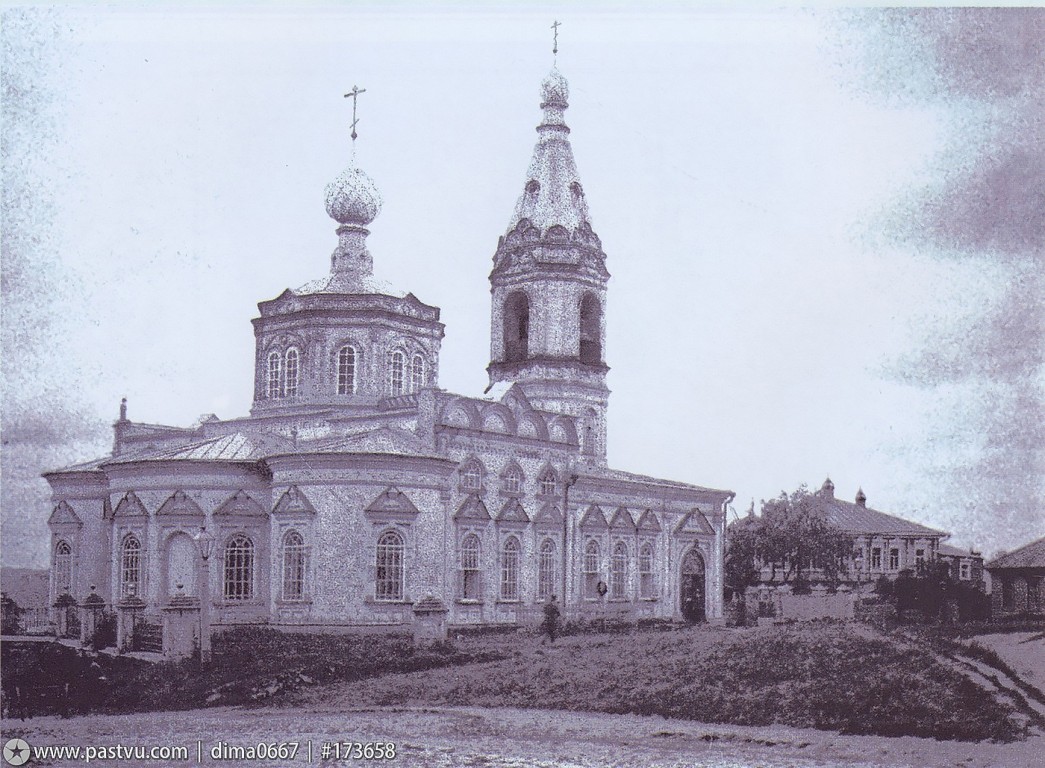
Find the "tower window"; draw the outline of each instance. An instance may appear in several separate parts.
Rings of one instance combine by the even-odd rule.
[[[292,347],[286,350],[284,376],[284,394],[288,397],[292,397],[298,395],[299,381],[299,365],[300,355],[296,348]]]
[[[545,496],[554,495],[556,492],[556,476],[554,471],[549,467],[540,477],[538,481],[540,494]]]
[[[482,480],[482,468],[476,460],[471,460],[461,471],[461,488],[466,491],[471,492],[477,492],[481,490]]]
[[[394,350],[389,357],[389,391],[390,395],[395,396],[403,394],[405,386],[405,354],[399,350]]]
[[[415,354],[412,359],[410,372],[411,378],[411,392],[417,392],[425,386],[426,382],[426,362],[424,357],[419,354]]]
[[[623,599],[626,595],[627,568],[628,554],[627,545],[623,542],[617,542],[614,548],[611,565],[610,591],[611,595],[614,599]]]
[[[529,355],[529,303],[527,295],[520,291],[510,295],[504,305],[503,317],[504,329],[504,361],[511,362],[525,360]]]
[[[357,351],[353,346],[348,345],[339,349],[337,361],[337,393],[341,395],[354,394],[356,390]]]
[[[273,352],[268,355],[267,378],[267,396],[271,399],[276,399],[282,397],[282,356],[277,352]]]
[[[598,364],[602,362],[601,332],[601,324],[602,310],[598,299],[592,293],[584,294],[580,307],[579,317],[580,337],[579,353],[581,362],[589,364]]]
[[[502,476],[503,490],[508,493],[515,494],[520,493],[522,489],[523,477],[522,472],[519,467],[513,465],[508,468]]]

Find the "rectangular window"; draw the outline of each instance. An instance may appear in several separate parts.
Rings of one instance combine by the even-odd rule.
[[[599,597],[597,588],[599,581],[599,550],[598,545],[594,542],[589,542],[584,559],[584,597],[590,599],[594,599]]]
[[[871,568],[874,570],[882,570],[882,549],[879,547],[874,547],[871,551]]]
[[[891,548],[889,552],[889,570],[899,570],[899,548]]]
[[[519,565],[520,559],[518,543],[513,539],[509,539],[502,550],[502,566],[501,599],[514,601],[519,599]]]
[[[538,580],[538,599],[543,600],[554,594],[556,558],[554,544],[549,540],[545,540],[541,546],[539,557]]]
[[[963,561],[960,565],[960,580],[971,580],[971,565],[968,561]]]
[[[461,553],[461,598],[467,600],[480,600],[480,548],[478,538],[470,534],[463,543]]]
[[[653,562],[652,547],[649,545],[645,545],[640,552],[638,567],[640,580],[640,594],[642,598],[651,598],[654,596],[653,581]]]
[[[540,478],[540,491],[541,495],[554,495],[556,492],[556,484],[555,477],[549,473]]]

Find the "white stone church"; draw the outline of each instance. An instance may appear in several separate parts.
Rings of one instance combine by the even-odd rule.
[[[105,602],[113,610],[133,610],[157,625],[165,607],[205,598],[213,627],[255,622],[317,628],[411,624],[418,604],[444,612],[449,626],[532,622],[553,594],[569,619],[602,615],[699,621],[722,618],[724,510],[733,493],[629,473],[606,467],[608,396],[605,356],[606,255],[591,223],[565,124],[568,82],[555,70],[542,82],[539,134],[521,194],[493,256],[490,385],[484,396],[457,395],[438,388],[440,342],[444,334],[439,309],[375,281],[366,238],[382,202],[370,177],[353,166],[342,172],[326,190],[326,210],[337,223],[338,241],[327,276],[261,303],[253,323],[256,348],[254,402],[249,416],[225,421],[210,415],[189,428],[131,422],[122,404],[111,456],[44,474],[53,491],[51,601],[63,605]]]

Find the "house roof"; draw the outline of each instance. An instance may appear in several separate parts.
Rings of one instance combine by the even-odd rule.
[[[1045,537],[1027,544],[1022,547],[997,558],[986,565],[989,570],[1007,568],[1045,568]]]
[[[858,534],[900,535],[926,537],[939,537],[949,535],[945,532],[864,506],[836,499],[825,499],[823,503],[826,509],[828,522],[847,533]]]
[[[947,544],[940,544],[937,551],[938,555],[951,557],[982,558],[980,553]]]

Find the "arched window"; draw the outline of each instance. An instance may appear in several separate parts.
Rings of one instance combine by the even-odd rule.
[[[601,336],[601,306],[598,299],[594,295],[589,293],[583,297],[580,307],[579,317],[580,335],[579,355],[581,363],[597,364],[602,362]]]
[[[271,399],[276,399],[282,397],[282,356],[276,351],[270,353],[268,357],[267,378],[267,396]]]
[[[357,350],[352,346],[348,345],[338,350],[337,365],[337,395],[355,394],[357,390],[356,374],[357,366]]]
[[[539,478],[539,494],[546,496],[555,495],[557,491],[557,478],[554,470],[549,467]]]
[[[405,379],[405,354],[399,350],[393,350],[389,356],[389,394],[393,396],[404,394]]]
[[[519,583],[520,547],[519,540],[512,535],[505,540],[502,551],[501,598],[505,600],[519,600]]]
[[[642,546],[640,551],[638,567],[640,579],[640,595],[644,598],[650,598],[654,596],[653,563],[653,544],[647,543]]]
[[[591,539],[586,546],[583,564],[584,572],[584,594],[585,598],[593,599],[599,597],[598,592],[600,557],[600,549],[598,543]]]
[[[610,593],[612,598],[617,599],[622,599],[626,597],[626,591],[628,556],[627,545],[623,542],[617,542],[614,547],[611,564],[610,583]]]
[[[555,577],[555,544],[549,537],[541,542],[539,553],[538,574],[538,599],[545,600],[554,593]]]
[[[120,569],[121,577],[121,587],[120,594],[125,597],[136,596],[140,595],[141,565],[141,545],[138,539],[133,535],[127,535],[123,541],[121,552],[121,565]]]
[[[380,601],[398,601],[403,600],[404,592],[404,545],[402,537],[396,531],[386,531],[378,540],[376,552],[375,587],[375,598]]]
[[[300,357],[299,352],[296,348],[292,347],[286,350],[284,373],[284,396],[291,397],[298,395],[299,379],[299,367]]]
[[[282,596],[284,600],[302,600],[305,596],[306,561],[306,550],[303,538],[297,531],[290,531],[284,539],[282,557]]]
[[[71,593],[73,581],[72,574],[72,548],[66,541],[60,541],[55,548],[54,563],[55,595]]]
[[[461,488],[468,492],[477,492],[481,490],[483,473],[482,468],[478,461],[472,459],[461,471]]]
[[[502,476],[502,487],[505,492],[514,494],[521,493],[523,480],[523,475],[521,470],[517,465],[512,465],[507,468]]]
[[[419,354],[415,354],[412,359],[410,372],[411,378],[410,392],[418,392],[426,385],[426,362],[424,357]]]
[[[477,600],[481,597],[480,574],[481,551],[479,538],[474,534],[469,534],[463,539],[460,552],[461,582],[461,598],[468,600]]]
[[[529,320],[529,303],[527,295],[523,292],[519,291],[510,295],[504,303],[503,316],[503,332],[504,354],[503,359],[508,362],[524,360],[528,358]]]
[[[240,601],[253,599],[254,593],[254,546],[251,540],[243,535],[236,535],[226,543],[224,551],[224,587],[223,591],[224,599]]]

